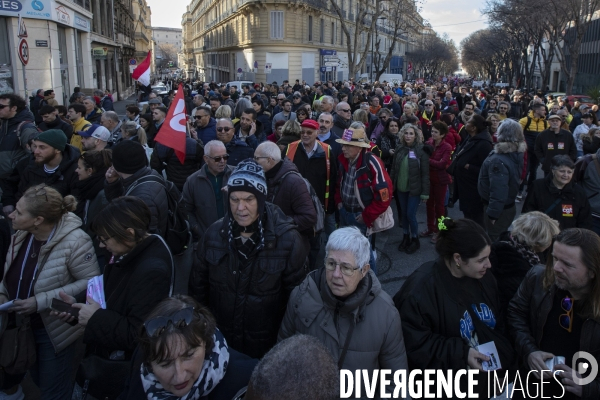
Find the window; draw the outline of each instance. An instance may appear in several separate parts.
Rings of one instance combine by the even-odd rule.
[[[310,16],[308,18],[308,41],[313,41],[313,18],[314,17]]]
[[[320,19],[320,42],[323,43],[324,43],[324,19]]]
[[[335,24],[333,21],[331,24],[331,43],[332,45],[335,44],[335,32],[336,34],[335,28]]]
[[[284,39],[284,11],[271,11],[270,14],[271,17],[270,36],[271,39]]]

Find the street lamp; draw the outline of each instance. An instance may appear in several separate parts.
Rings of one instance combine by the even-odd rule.
[[[374,45],[374,41],[372,38],[371,45],[371,61],[370,76],[370,80],[372,84],[373,82],[373,71],[375,63],[374,56],[374,48],[373,50]],[[385,20],[388,18],[384,16],[379,16],[381,17],[378,17],[376,22],[375,25],[375,42],[377,39],[377,35],[378,29],[377,25],[379,20]]]

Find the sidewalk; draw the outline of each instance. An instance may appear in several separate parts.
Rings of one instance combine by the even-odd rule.
[[[123,118],[127,115],[125,114],[126,110],[126,107],[130,105],[137,105],[137,98],[135,94],[125,100],[119,101],[114,102],[113,104],[115,112],[119,115],[119,117]]]

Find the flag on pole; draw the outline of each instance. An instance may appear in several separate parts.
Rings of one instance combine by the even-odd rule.
[[[409,62],[408,65],[407,69],[407,73],[411,73],[413,69],[412,62]]]
[[[147,55],[146,59],[137,66],[132,73],[132,79],[136,80],[142,84],[142,85],[147,86],[150,84],[151,58],[151,51],[149,51]]]
[[[184,164],[186,152],[186,129],[187,125],[186,114],[186,108],[184,98],[184,93],[182,84],[180,84],[176,95],[158,134],[154,138],[155,141],[175,150],[175,153],[181,163]]]

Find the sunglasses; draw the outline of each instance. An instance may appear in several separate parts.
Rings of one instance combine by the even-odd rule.
[[[216,130],[219,132],[224,132],[222,131],[228,132],[234,128],[226,127],[218,127]]]
[[[206,155],[209,158],[215,161],[216,162],[221,162],[223,160],[227,161],[230,156],[228,154],[221,156],[213,157]]]
[[[6,107],[9,107],[9,105],[0,104],[0,109],[2,109]]]
[[[340,109],[342,110],[338,110],[341,111],[345,112],[349,112],[352,110],[350,109]]]
[[[197,119],[196,120],[204,118],[206,115],[197,115],[193,117],[195,118],[193,119]]]
[[[191,306],[177,312],[171,316],[162,316],[154,318],[148,321],[144,322],[144,328],[149,337],[158,337],[171,325],[177,328],[187,327],[191,323],[193,318],[194,308]]]
[[[573,313],[574,299],[567,297],[561,300],[561,308],[567,313],[559,315],[559,325],[570,333],[572,331],[573,317]]]

